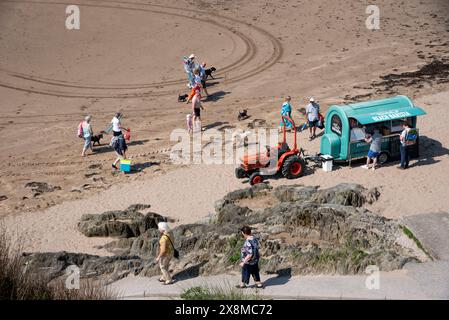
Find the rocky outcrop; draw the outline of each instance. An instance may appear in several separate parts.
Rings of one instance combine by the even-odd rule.
[[[350,274],[363,273],[368,265],[377,265],[383,272],[402,268],[406,262],[417,261],[415,248],[404,247],[396,240],[403,234],[396,221],[390,220],[369,211],[362,206],[367,203],[371,203],[379,197],[378,189],[368,190],[359,185],[341,184],[332,188],[324,189],[297,185],[272,188],[262,185],[229,193],[215,205],[216,213],[211,222],[177,226],[172,231],[176,248],[180,251],[181,259],[173,261],[172,268],[177,277],[222,273],[233,269],[237,270],[243,240],[238,229],[245,224],[252,226],[261,244],[261,256],[260,267],[263,272],[282,274],[312,274],[327,273]],[[160,273],[154,259],[157,253],[159,236],[156,223],[166,218],[154,213],[144,215],[138,212],[148,207],[132,206],[126,210],[109,212],[98,215],[85,215],[78,226],[84,234],[91,236],[111,236],[122,237],[104,247],[117,256],[111,257],[101,257],[64,253],[31,254],[26,257],[36,267],[50,268],[54,276],[59,275],[66,266],[72,263],[78,265],[85,276],[100,276],[109,280],[116,279],[131,273],[146,276],[151,276]],[[268,208],[254,210],[239,206],[239,200],[264,198],[268,196],[280,201]]]
[[[33,196],[36,197],[44,193],[47,193],[56,191],[61,190],[61,186],[52,186],[45,182],[37,182],[33,181],[25,184],[25,188],[30,188],[33,193]]]
[[[377,200],[380,195],[379,191],[375,188],[370,190],[366,190],[363,186],[356,184],[343,183],[334,187],[318,191],[318,192],[314,194],[311,200],[318,203],[327,203],[338,204],[346,206],[362,207],[366,203],[372,203]]]
[[[101,278],[108,283],[118,280],[130,274],[139,274],[142,270],[144,262],[139,256],[123,256],[103,257],[92,255],[77,253],[57,252],[55,253],[40,253],[24,254],[23,258],[26,270],[34,274],[43,274],[52,280],[62,276],[66,273],[67,267],[74,265],[79,267],[81,276],[88,278]]]
[[[82,216],[81,220],[78,224],[78,230],[88,237],[122,237],[126,238],[137,237],[144,233],[149,229],[153,229],[157,228],[157,224],[162,221],[167,221],[164,217],[156,213],[151,213],[143,214],[138,211],[151,207],[148,205],[137,204],[129,207],[128,209],[120,211],[111,211],[100,214],[87,214]]]

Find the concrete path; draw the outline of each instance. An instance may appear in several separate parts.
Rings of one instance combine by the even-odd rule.
[[[426,250],[438,260],[422,263],[409,263],[401,270],[390,272],[380,272],[378,280],[370,281],[375,277],[371,275],[333,276],[309,276],[279,277],[271,275],[263,275],[262,279],[265,285],[265,289],[259,290],[252,288],[244,290],[248,293],[256,293],[274,299],[449,299],[449,214],[445,213],[412,216],[404,218],[403,222],[421,242]],[[158,281],[158,277],[149,278],[143,277],[129,277],[113,283],[110,287],[118,292],[125,299],[178,299],[183,291],[194,286],[203,286],[226,289],[233,288],[239,283],[239,274],[234,275],[202,276],[176,282],[172,285],[168,286],[161,285]]]
[[[379,276],[379,288],[368,289],[366,283],[370,284],[368,275],[346,276],[311,276],[279,277],[266,275],[262,277],[266,288],[260,291],[252,288],[243,291],[249,294],[257,293],[268,298],[279,299],[449,299],[449,262],[440,261],[420,264],[409,264],[403,270],[385,273],[381,272]],[[232,288],[239,283],[239,275],[218,275],[220,276],[199,277],[177,282],[169,286],[162,285],[157,281],[158,277],[147,278],[143,277],[129,277],[114,283],[110,287],[118,291],[124,299],[178,299],[183,291],[194,286],[201,286],[227,289]]]

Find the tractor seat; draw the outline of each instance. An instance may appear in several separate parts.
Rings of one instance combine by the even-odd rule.
[[[287,143],[281,143],[283,144],[279,144],[278,151],[278,157],[280,157],[286,152],[290,151],[290,149]],[[267,156],[270,157],[271,146],[267,145],[266,144]]]
[[[287,143],[282,143],[281,145],[280,143],[278,154],[279,158],[280,157],[286,152],[290,151],[290,149]]]

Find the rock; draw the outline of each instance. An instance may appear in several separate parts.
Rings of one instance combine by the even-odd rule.
[[[260,183],[262,184],[257,184],[249,188],[241,189],[233,191],[229,193],[223,198],[224,200],[233,201],[244,199],[252,198],[256,196],[265,194],[268,191],[272,189],[272,187],[264,183]]]
[[[77,253],[57,252],[55,253],[25,253],[23,256],[25,266],[28,271],[34,274],[38,274],[45,270],[45,276],[51,280],[64,275],[67,267],[74,265],[80,269],[80,276],[84,278],[100,278],[109,283],[116,281],[132,273],[139,274],[146,262],[136,256],[124,256],[102,257],[92,255]]]
[[[331,188],[319,190],[315,187],[297,186],[282,186],[275,189],[264,187],[238,190],[227,195],[215,204],[216,212],[214,223],[199,223],[176,226],[171,232],[174,244],[180,253],[180,259],[174,259],[171,265],[173,272],[181,277],[192,275],[208,275],[240,270],[237,264],[243,242],[239,229],[244,224],[250,225],[259,239],[261,258],[260,265],[261,271],[281,275],[314,274],[363,274],[368,265],[377,265],[383,272],[402,268],[406,263],[419,261],[415,248],[405,247],[396,239],[402,232],[397,221],[387,219],[368,210],[362,206],[377,199],[380,194],[377,189],[367,190],[360,185],[350,184],[341,184]],[[52,277],[58,277],[69,264],[79,265],[83,276],[97,277],[109,281],[133,274],[143,276],[152,276],[160,273],[157,263],[153,260],[158,250],[159,235],[156,222],[168,219],[155,213],[142,214],[139,210],[149,209],[149,205],[134,205],[123,211],[111,211],[96,215],[83,215],[78,228],[86,235],[121,237],[103,247],[114,253],[114,257],[101,257],[70,253],[34,254],[28,257],[34,266],[49,268]],[[236,203],[245,197],[254,197],[256,193],[258,197],[277,197],[280,202],[262,210],[253,211]]]
[[[249,213],[251,211],[249,208],[245,207],[243,208],[234,204],[233,202],[225,201],[219,209],[217,217],[217,223],[219,224],[223,224],[231,222],[237,224],[244,220],[245,215]]]
[[[293,186],[280,186],[274,189],[273,195],[280,201],[283,202],[306,201],[310,199],[317,191],[318,187],[314,186],[291,185]]]
[[[145,215],[137,211],[139,210],[146,209],[150,207],[149,205],[136,204],[131,206],[127,209],[122,211],[111,211],[100,214],[91,214],[83,215],[80,222],[78,224],[78,228],[80,232],[89,237],[99,236],[106,237],[114,236],[128,238],[137,237],[144,233],[149,229],[157,229],[157,223],[164,221],[167,219],[156,213],[150,212]]]
[[[60,186],[52,186],[47,183],[43,182],[28,182],[30,183],[26,183],[25,186],[27,188],[32,188],[30,189],[34,192],[34,196],[40,195],[40,194],[48,192],[53,192],[58,190],[62,190]]]
[[[356,184],[343,183],[334,187],[318,191],[316,194],[314,194],[311,200],[320,203],[327,203],[338,204],[347,206],[362,207],[365,202],[366,202],[366,198],[364,194],[366,190],[363,186]]]
[[[4,201],[8,199],[8,197],[4,195],[0,195],[0,201]]]

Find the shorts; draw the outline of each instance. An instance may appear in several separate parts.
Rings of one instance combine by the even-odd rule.
[[[206,81],[205,80],[201,80],[202,87],[205,88],[206,88]]]
[[[87,137],[84,137],[84,147],[85,149],[90,148],[91,148],[91,136]]]
[[[368,158],[373,159],[378,157],[379,156],[379,152],[374,152],[376,151],[369,150],[368,153]]]
[[[194,108],[194,114],[196,117],[200,117],[201,109],[199,108]]]
[[[121,131],[115,132],[117,131],[113,131],[113,136],[119,136],[123,133]]]
[[[311,127],[317,127],[318,121],[318,120],[309,121],[311,120],[308,121],[308,126]]]

